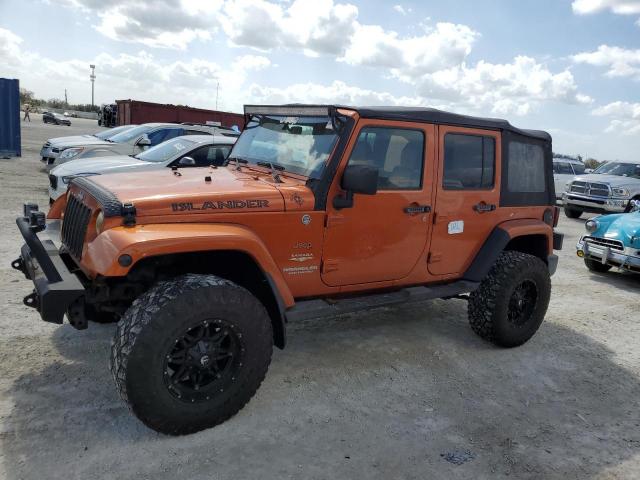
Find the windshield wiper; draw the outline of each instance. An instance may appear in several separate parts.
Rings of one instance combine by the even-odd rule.
[[[257,161],[256,165],[264,167],[270,168],[272,177],[276,183],[283,183],[279,175],[276,171],[276,170],[283,171],[286,169],[282,166],[268,161]]]
[[[239,171],[240,169],[241,164],[249,164],[248,160],[236,157],[228,157],[226,161],[225,165],[228,165],[232,161],[236,163],[236,167],[235,170]]]

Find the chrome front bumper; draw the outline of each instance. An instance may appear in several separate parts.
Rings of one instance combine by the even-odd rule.
[[[592,196],[581,195],[569,192],[565,192],[562,196],[562,202],[565,207],[574,207],[593,212],[621,213],[625,211],[629,203],[629,199],[627,198]]]
[[[607,246],[598,245],[588,241],[581,237],[576,246],[578,256],[599,261],[603,264],[617,267],[637,272],[640,272],[640,249],[627,247],[623,251],[617,250]]]

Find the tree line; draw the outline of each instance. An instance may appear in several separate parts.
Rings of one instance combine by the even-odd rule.
[[[28,104],[33,108],[36,107],[44,107],[56,109],[63,109],[87,112],[99,112],[101,106],[88,104],[72,104],[68,103],[64,100],[56,98],[46,99],[39,99],[34,97],[34,93],[24,88],[20,88],[20,101],[21,105]]]

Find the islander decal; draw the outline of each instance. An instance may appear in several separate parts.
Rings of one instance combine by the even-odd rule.
[[[172,203],[171,207],[174,212],[195,211],[203,210],[226,209],[262,208],[266,208],[270,205],[268,200],[247,200],[243,201],[239,200],[230,200],[228,201],[206,201],[199,205],[188,202]]]

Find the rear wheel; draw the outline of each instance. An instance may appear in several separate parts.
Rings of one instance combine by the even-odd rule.
[[[569,218],[576,219],[580,218],[580,216],[585,212],[581,209],[577,208],[567,207],[565,205],[564,210],[565,215]]]
[[[273,338],[270,319],[263,305],[247,290],[229,281],[210,275],[198,275],[188,274],[169,281],[159,283],[136,300],[125,314],[118,325],[111,350],[111,370],[120,394],[137,417],[149,427],[159,432],[174,435],[191,433],[222,423],[240,410],[255,393],[265,376],[271,359]]]
[[[487,340],[504,347],[513,347],[521,345],[531,338],[538,329],[546,313],[550,297],[551,283],[547,265],[538,257],[515,251],[504,251],[499,257],[487,276],[481,283],[479,288],[470,295],[468,310],[470,324],[475,333]]]
[[[595,272],[600,273],[604,273],[609,271],[612,267],[609,265],[603,264],[599,261],[592,259],[585,258],[584,260],[585,264],[589,270]]]

